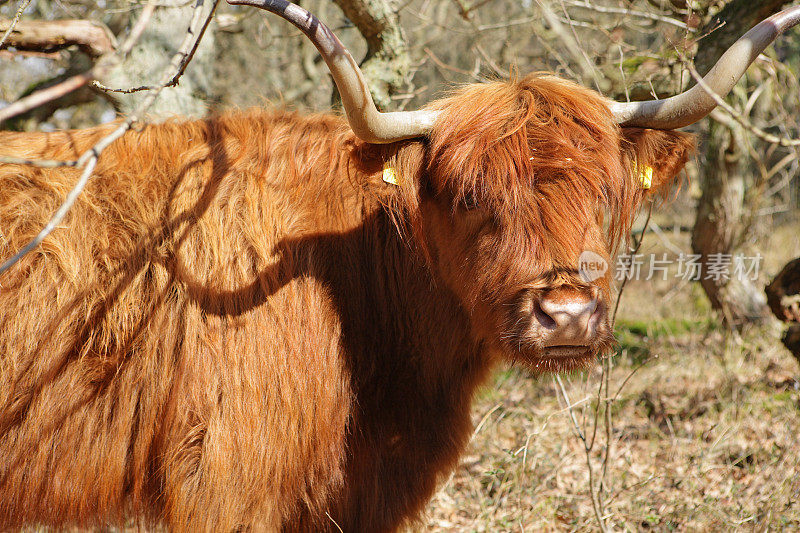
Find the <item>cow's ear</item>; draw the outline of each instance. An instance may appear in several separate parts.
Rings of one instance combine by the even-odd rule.
[[[625,168],[630,169],[634,182],[640,186],[648,192],[666,193],[675,182],[675,178],[683,168],[686,162],[695,150],[695,139],[692,134],[669,130],[659,130],[636,128],[622,128],[623,139],[622,143],[623,161]]]
[[[355,179],[362,193],[385,207],[386,211],[401,234],[416,234],[422,230],[419,223],[420,209],[420,192],[425,186],[425,172],[426,150],[423,142],[411,140],[383,145],[371,144],[355,139],[350,144],[350,156],[348,164],[353,166],[350,177]]]
[[[359,179],[362,189],[374,195],[381,197],[387,197],[400,196],[409,197],[418,195],[424,168],[424,148],[420,142],[407,141],[383,145],[370,144],[355,139],[350,146],[350,162],[360,174]]]

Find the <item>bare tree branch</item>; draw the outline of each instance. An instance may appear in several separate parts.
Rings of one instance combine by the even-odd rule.
[[[0,20],[0,31],[5,31],[3,42],[0,46],[9,46],[26,51],[53,52],[75,45],[92,58],[96,58],[114,51],[117,45],[115,37],[105,25],[99,22],[86,20],[19,21],[13,20]]]
[[[620,8],[600,6],[587,1],[577,0],[565,0],[565,4],[569,6],[588,9],[598,13],[623,15],[641,18],[676,26],[689,31],[694,31],[685,24],[685,23],[675,19],[654,13],[640,11],[624,8]]]
[[[127,94],[144,91],[159,91],[166,87],[174,87],[178,85],[180,79],[194,55],[200,42],[199,37],[188,51],[178,53],[183,54],[178,64],[176,64],[176,70],[173,76],[166,82],[155,85],[146,85],[124,89],[110,88],[94,80],[91,85],[95,88],[108,92]],[[201,37],[205,32],[212,19],[217,7],[219,0],[215,0],[211,11],[199,31]],[[137,23],[137,25],[131,33],[131,37],[135,36],[138,39],[144,29],[145,25],[141,25]],[[143,12],[142,19],[146,15],[148,19],[152,13],[152,9],[148,12]],[[129,48],[124,52],[126,53],[131,49]]]
[[[369,82],[371,92],[378,108],[385,109],[392,105],[391,95],[405,91],[411,69],[411,65],[406,40],[402,29],[394,0],[334,0],[350,21],[354,24],[366,41],[367,45],[367,53],[360,65],[362,71]]]
[[[735,109],[709,87],[695,68],[691,64],[687,62],[686,67],[699,86],[701,86],[716,103],[718,107],[722,109],[735,121],[751,133],[766,142],[786,147],[800,146],[800,139],[793,139],[777,136],[764,131],[753,124],[740,112]]]
[[[19,115],[45,103],[61,97],[86,85],[95,78],[103,75],[111,69],[116,62],[114,56],[105,56],[89,70],[50,87],[37,91],[19,100],[0,110],[0,123],[12,117]]]
[[[595,87],[600,87],[599,77],[595,66],[584,49],[578,41],[571,20],[567,21],[570,28],[570,32],[565,28],[549,5],[549,0],[540,0],[538,2],[544,18],[548,23],[553,31],[561,40],[565,46],[567,51],[572,55],[576,63],[581,69],[584,78],[593,80]],[[561,4],[563,10],[566,15],[566,11]]]
[[[18,22],[22,14],[31,2],[31,0],[23,0],[23,1],[17,11],[14,18],[11,22],[0,40],[0,48],[2,48],[6,40],[14,29]]]
[[[112,132],[101,139],[91,148],[82,154],[73,164],[54,162],[53,166],[70,166],[83,167],[82,174],[61,205],[38,235],[12,257],[0,265],[0,276],[28,253],[39,245],[57,226],[75,202],[91,176],[101,154],[104,150],[128,131],[147,111],[164,88],[184,71],[216,10],[219,0],[214,1],[212,8],[204,20],[202,14],[204,0],[196,0],[192,19],[183,41],[167,68],[163,71],[160,85],[147,95],[135,111],[131,114]]]
[[[7,38],[10,45],[26,50],[52,52],[74,45],[78,46],[89,55],[98,59],[90,69],[49,87],[37,91],[14,102],[0,111],[0,123],[49,102],[60,98],[87,85],[93,80],[107,74],[118,62],[118,56],[114,53],[117,43],[113,35],[105,25],[97,22],[76,20],[42,21],[28,21],[19,23],[18,18],[24,7],[23,5],[13,21],[0,21],[0,28],[7,24],[7,28],[0,45],[1,47]]]

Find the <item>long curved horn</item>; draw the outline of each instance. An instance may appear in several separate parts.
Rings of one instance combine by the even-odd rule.
[[[751,64],[766,47],[779,35],[800,22],[800,6],[796,6],[778,13],[759,23],[733,44],[723,55],[703,79],[706,85],[721,97],[726,96]],[[645,127],[657,129],[674,129],[690,125],[708,115],[717,105],[713,98],[698,84],[687,91],[663,100],[623,103],[615,102],[611,105],[611,109],[618,124],[625,126]]]
[[[433,111],[379,112],[374,103],[367,84],[357,64],[348,51],[331,30],[305,9],[285,0],[227,0],[231,5],[247,5],[257,7],[275,13],[293,24],[307,36],[318,50],[328,67],[341,96],[344,109],[351,128],[360,139],[370,143],[389,143],[405,139],[423,136],[430,132],[438,114]]]

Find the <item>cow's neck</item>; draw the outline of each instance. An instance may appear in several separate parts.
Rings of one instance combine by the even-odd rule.
[[[345,347],[358,386],[363,392],[372,391],[385,402],[397,402],[399,406],[413,397],[428,408],[441,409],[455,405],[467,407],[476,386],[485,379],[491,368],[491,360],[470,335],[468,317],[452,293],[428,268],[408,243],[404,242],[384,212],[378,208],[367,215],[359,227],[342,235],[331,243],[330,253],[337,257],[330,274],[331,289],[341,314]]]
[[[326,245],[329,262],[328,286],[342,322],[342,350],[354,397],[350,419],[355,432],[348,435],[348,455],[342,492],[334,497],[336,504],[331,513],[346,524],[356,524],[359,516],[405,516],[418,514],[431,496],[439,479],[454,468],[472,432],[470,405],[475,390],[492,369],[489,359],[470,337],[467,317],[453,296],[400,238],[386,215],[375,209],[357,229],[344,233]],[[365,509],[362,494],[384,493],[389,487],[391,491],[375,501],[392,502],[392,507]],[[380,480],[392,480],[390,486]]]

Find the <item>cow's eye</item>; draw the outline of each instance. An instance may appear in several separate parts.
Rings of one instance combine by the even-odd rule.
[[[468,210],[473,210],[477,209],[481,207],[480,203],[475,196],[471,193],[465,193],[461,201],[464,208]]]

